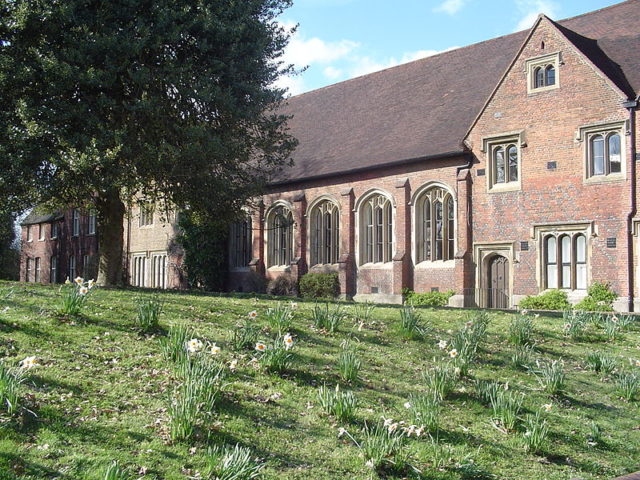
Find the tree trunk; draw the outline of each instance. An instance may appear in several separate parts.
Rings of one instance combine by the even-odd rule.
[[[125,206],[120,197],[120,193],[116,190],[110,190],[103,195],[95,199],[99,225],[98,234],[99,262],[97,284],[101,286],[115,286],[123,283],[122,273],[123,261],[124,224]]]

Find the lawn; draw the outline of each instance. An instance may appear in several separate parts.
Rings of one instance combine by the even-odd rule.
[[[344,314],[335,332],[315,327],[313,302],[296,301],[292,324],[277,335],[275,326],[267,321],[267,310],[279,304],[275,299],[166,292],[158,295],[163,303],[159,331],[144,335],[136,323],[139,300],[153,297],[151,291],[91,289],[79,316],[59,315],[60,287],[0,282],[0,356],[5,367],[15,368],[27,357],[35,356],[36,367],[23,369],[19,408],[10,416],[5,405],[0,406],[0,479],[102,479],[113,459],[134,479],[208,478],[209,447],[218,445],[250,447],[252,457],[265,464],[262,474],[266,479],[363,479],[376,478],[479,479],[609,479],[640,469],[640,394],[633,395],[633,381],[640,373],[640,324],[632,321],[622,326],[573,319],[568,330],[562,317],[526,315],[524,320],[512,313],[419,308],[422,334],[400,329],[401,308],[378,305],[368,316],[351,304],[340,304]],[[180,361],[170,361],[162,348],[179,325],[192,329],[187,337],[199,340],[184,359],[211,366],[218,362],[225,364],[221,397],[196,417],[194,431],[179,439],[171,419],[172,403],[187,382]],[[396,452],[376,463],[366,454],[363,428],[384,433],[399,421]],[[318,393],[324,384],[330,394],[338,384],[358,400],[354,414],[339,420],[322,408]],[[433,415],[419,437],[404,427],[422,425],[413,417],[419,399],[433,399],[435,369],[445,376],[451,387],[425,411]],[[293,347],[279,350],[285,366],[273,360],[270,373],[264,353],[255,351],[255,341],[282,346],[284,333],[290,333]],[[362,363],[356,379],[348,382],[341,378],[336,364],[345,350]],[[494,399],[507,397],[523,404],[512,425],[491,404],[491,387]],[[476,335],[477,353],[467,354],[454,340],[486,320],[487,330]],[[541,370],[554,365],[566,376],[558,392],[543,387]],[[247,328],[233,329],[244,324],[259,327],[249,349],[233,348]],[[597,372],[588,367],[587,356],[596,364],[595,351],[614,364]],[[631,398],[625,400],[619,387],[621,377],[630,382]],[[539,446],[530,445],[541,429],[548,433]],[[516,347],[516,336],[534,348]],[[545,378],[557,381],[557,370]]]

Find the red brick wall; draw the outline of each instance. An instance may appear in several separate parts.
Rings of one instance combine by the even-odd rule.
[[[501,241],[529,241],[530,251],[520,253],[519,263],[514,265],[513,294],[537,294],[541,289],[536,276],[539,247],[530,236],[533,224],[548,224],[558,222],[594,221],[597,235],[591,239],[590,281],[609,281],[620,296],[627,296],[627,268],[626,215],[629,209],[629,154],[626,160],[628,172],[625,180],[595,184],[585,182],[584,142],[576,142],[576,133],[580,127],[595,123],[626,120],[629,114],[621,105],[624,97],[588,64],[548,21],[543,19],[472,130],[468,140],[478,161],[472,170],[473,186],[473,242],[478,243]],[[478,169],[488,169],[486,154],[480,151],[483,137],[524,129],[527,147],[521,149],[521,191],[494,193],[487,193],[486,176],[477,176]],[[559,88],[532,94],[527,93],[525,59],[560,51],[562,63],[559,67]],[[617,249],[606,249],[607,237],[617,238]],[[546,170],[549,160],[557,163],[557,170]]]
[[[43,223],[44,231],[44,240],[39,240],[39,224],[31,225],[32,231],[32,241],[27,241],[27,226],[22,226],[22,237],[20,279],[24,281],[34,281],[34,272],[32,268],[31,277],[27,279],[26,259],[40,258],[41,266],[40,282],[45,283],[50,283],[50,260],[53,255],[58,256],[58,281],[63,282],[69,274],[69,257],[74,254],[76,258],[76,275],[84,275],[91,278],[95,278],[97,262],[97,235],[87,235],[88,227],[88,217],[85,212],[81,211],[80,220],[80,235],[76,237],[72,236],[72,209],[64,211],[64,219],[55,221],[59,224],[57,239],[51,239],[51,223]],[[88,272],[83,272],[83,255],[90,255],[90,268]]]
[[[334,199],[341,209],[341,263],[332,269],[342,271],[343,294],[371,294],[373,286],[380,294],[399,295],[403,287],[412,287],[417,291],[430,291],[433,287],[444,291],[450,289],[461,291],[463,274],[463,258],[439,263],[434,267],[424,263],[414,270],[412,225],[414,220],[414,209],[410,203],[413,193],[422,186],[430,182],[439,182],[449,187],[459,205],[458,192],[459,186],[456,177],[456,168],[466,163],[466,158],[458,157],[441,160],[428,160],[410,165],[392,167],[364,173],[348,174],[341,177],[286,185],[263,197],[265,214],[276,201],[283,200],[292,205],[296,224],[294,228],[294,258],[300,258],[299,262],[291,268],[292,273],[300,276],[308,270],[307,266],[310,260],[307,218],[307,206],[320,196],[327,195]],[[391,197],[395,206],[393,210],[395,242],[394,249],[394,261],[381,266],[358,267],[357,254],[357,214],[350,211],[357,201],[373,189],[381,190]],[[254,216],[253,258],[263,265],[267,257],[266,243],[261,240],[264,226],[256,212]],[[458,221],[458,247],[461,243],[460,236],[466,237],[466,216],[457,207]],[[266,277],[272,279],[283,273],[281,268],[266,268]],[[229,278],[229,286],[238,288],[241,274],[233,273]],[[458,251],[462,258],[466,251]],[[462,194],[466,196],[467,192],[464,187]],[[253,269],[261,271],[257,265]]]

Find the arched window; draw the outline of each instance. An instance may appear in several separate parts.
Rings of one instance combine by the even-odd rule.
[[[392,261],[393,239],[392,208],[390,200],[384,195],[378,194],[371,197],[364,202],[361,208],[360,217],[361,226],[360,231],[360,258],[361,264],[368,263],[383,263]]]
[[[427,261],[448,260],[453,259],[454,255],[455,223],[455,209],[453,197],[446,189],[439,187],[432,187],[420,195],[416,203],[416,250],[417,262]]]
[[[551,86],[555,84],[555,67],[552,65],[548,65],[545,69],[545,85],[543,86]]]
[[[236,222],[231,225],[229,238],[230,266],[232,268],[242,268],[248,266],[252,258],[252,221],[250,217],[246,217],[243,221]]]
[[[557,241],[555,236],[547,236],[545,243],[545,253],[546,275],[546,288],[558,288],[558,277],[557,254]]]
[[[339,210],[336,204],[328,200],[324,200],[312,208],[310,216],[310,220],[311,266],[321,264],[334,264],[338,262],[339,254]]]
[[[544,257],[545,287],[550,288],[573,289],[587,289],[587,253],[586,236],[582,233],[563,233],[558,236],[551,234],[544,237]]]
[[[518,155],[518,147],[514,144],[508,144],[504,145],[497,145],[493,147],[492,161],[493,179],[493,184],[500,184],[518,181],[519,162]]]
[[[545,81],[545,77],[544,70],[542,67],[536,67],[534,71],[534,88],[539,88],[545,86],[544,81]]]
[[[599,176],[618,175],[622,173],[624,168],[623,163],[624,159],[623,126],[614,125],[618,128],[609,128],[604,130],[588,127],[580,130],[587,130],[586,137],[587,175],[589,177]]]
[[[278,206],[270,211],[267,220],[268,255],[267,262],[269,267],[274,266],[289,266],[292,260],[293,222],[293,217],[291,211],[287,208],[283,206]]]

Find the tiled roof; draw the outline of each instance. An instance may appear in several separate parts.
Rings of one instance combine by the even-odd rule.
[[[60,220],[64,218],[62,212],[57,212],[49,214],[44,214],[35,210],[31,211],[20,224],[24,226],[51,222],[55,220]]]
[[[356,170],[380,167],[391,164],[451,155],[462,152],[461,143],[467,130],[516,54],[527,34],[523,31],[443,53],[326,87],[290,98],[284,112],[293,116],[289,123],[290,133],[299,140],[299,145],[292,156],[294,163],[276,183],[337,175]],[[640,22],[640,0],[629,1],[559,22],[565,35],[580,49],[627,94],[635,96],[640,89],[640,66],[637,53],[640,42],[637,27]]]

